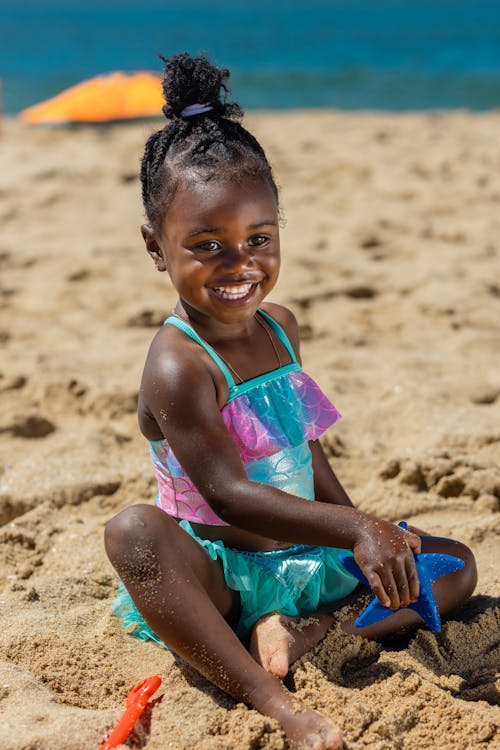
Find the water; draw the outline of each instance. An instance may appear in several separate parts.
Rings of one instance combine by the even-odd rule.
[[[114,70],[162,69],[156,54],[169,55],[179,51],[204,52],[232,70],[231,87],[235,98],[246,108],[335,107],[345,109],[420,110],[436,108],[464,108],[479,110],[500,107],[500,0],[284,0],[205,0],[38,0],[0,0],[0,76],[3,81],[3,106],[6,113],[14,113],[90,76]]]

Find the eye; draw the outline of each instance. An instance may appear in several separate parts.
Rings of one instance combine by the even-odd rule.
[[[196,246],[196,250],[200,250],[206,252],[217,252],[220,248],[220,244],[214,240],[210,240],[201,243]]]
[[[269,240],[270,238],[266,235],[255,235],[249,239],[249,244],[252,246],[258,246],[256,247],[266,244]]]

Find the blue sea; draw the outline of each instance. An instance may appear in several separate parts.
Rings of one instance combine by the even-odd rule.
[[[245,0],[41,0],[0,0],[0,76],[2,80],[4,112],[13,114],[95,74],[119,70],[161,70],[160,53],[166,56],[180,51],[205,52],[232,71],[231,86],[234,98],[245,108],[271,108],[332,107],[344,109],[417,110],[456,108],[483,110],[500,107],[500,0]]]

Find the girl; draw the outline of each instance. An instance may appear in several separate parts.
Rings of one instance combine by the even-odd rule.
[[[300,365],[298,326],[290,310],[265,301],[277,281],[280,263],[278,191],[264,151],[254,137],[239,124],[241,108],[226,101],[228,71],[213,67],[206,58],[182,54],[165,61],[164,91],[168,124],[148,139],[142,163],[142,192],[148,223],[141,227],[146,247],[158,271],[167,271],[179,297],[172,316],[155,336],[147,358],[139,396],[139,424],[150,445],[159,488],[157,506],[137,505],[120,512],[105,528],[106,552],[128,591],[128,622],[134,617],[141,635],[162,641],[223,690],[281,723],[291,748],[333,749],[342,747],[341,732],[334,723],[298,702],[281,684],[292,662],[321,640],[333,622],[333,613],[359,583],[339,562],[339,554],[350,549],[381,604],[398,611],[370,627],[356,628],[351,618],[341,625],[348,632],[376,639],[422,622],[416,612],[404,608],[419,597],[414,553],[445,552],[464,559],[465,568],[437,579],[434,590],[442,615],[459,605],[472,593],[476,579],[474,560],[469,550],[458,542],[415,534],[356,510],[330,467],[318,438],[340,415]],[[297,618],[315,614],[297,627]]]

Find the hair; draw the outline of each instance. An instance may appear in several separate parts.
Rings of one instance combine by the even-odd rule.
[[[163,107],[163,112],[168,122],[162,129],[152,134],[146,143],[141,166],[142,197],[146,215],[153,228],[158,228],[165,213],[168,209],[183,178],[193,171],[208,180],[217,177],[236,179],[247,177],[262,178],[268,181],[278,201],[278,191],[270,165],[263,149],[254,136],[239,123],[244,114],[239,104],[227,102],[229,70],[215,66],[204,56],[192,57],[185,52],[168,59],[161,57],[164,63],[163,92],[166,103]],[[210,105],[209,111],[187,116],[183,113],[186,107],[194,104]]]

